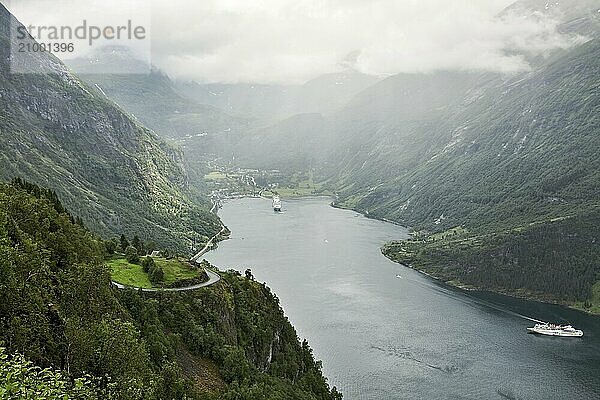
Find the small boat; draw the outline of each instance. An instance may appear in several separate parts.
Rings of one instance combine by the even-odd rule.
[[[273,210],[276,212],[281,212],[282,210],[282,204],[280,199],[279,196],[273,196],[272,207],[273,205]]]
[[[583,337],[583,331],[575,329],[570,325],[561,325],[546,323],[540,323],[526,329],[531,333],[551,336],[572,337]]]

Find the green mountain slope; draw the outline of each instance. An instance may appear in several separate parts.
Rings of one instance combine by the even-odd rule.
[[[0,185],[0,397],[17,398],[40,398],[41,394],[72,393],[73,398],[98,399],[279,399],[334,400],[342,397],[329,388],[307,343],[299,341],[294,329],[284,315],[274,294],[264,285],[234,273],[222,273],[223,280],[214,286],[191,292],[144,294],[133,291],[120,291],[111,285],[109,269],[104,264],[105,247],[103,241],[73,221],[52,192],[28,184]],[[38,373],[17,354],[22,354],[35,365],[55,372]],[[82,378],[72,385],[73,378]]]
[[[144,69],[138,60],[125,49],[117,46],[108,46],[96,51],[91,62],[86,59],[69,60],[69,66],[78,72],[81,79],[97,89],[106,98],[115,102],[124,110],[145,126],[151,129],[162,138],[182,148],[182,160],[189,175],[190,187],[201,194],[206,192],[203,178],[206,172],[205,164],[223,156],[230,157],[232,153],[228,150],[231,138],[241,136],[251,127],[259,122],[254,119],[230,115],[211,105],[205,105],[181,95],[174,82],[158,68],[145,68],[152,71],[148,74],[110,74],[102,73],[107,65],[118,65],[128,70],[140,71]]]
[[[123,75],[98,73],[104,64],[136,65],[137,61],[122,49],[115,47],[107,47],[94,56],[94,62],[83,60],[72,60],[68,64],[80,73],[81,77],[161,136],[172,140],[181,146],[184,150],[186,164],[195,185],[201,185],[206,163],[219,159],[231,160],[235,156],[244,166],[257,165],[280,168],[280,160],[285,160],[285,168],[300,167],[306,163],[318,162],[313,155],[319,149],[324,149],[319,113],[330,113],[340,108],[358,92],[376,82],[377,78],[352,71],[321,76],[302,85],[271,85],[221,84],[203,85],[192,82],[175,82],[155,67],[150,75]],[[291,115],[289,119],[270,125],[277,117]],[[273,157],[264,157],[264,149],[268,149]],[[298,134],[298,128],[307,133]],[[296,158],[301,148],[303,154]],[[314,132],[320,136],[311,137]]]
[[[3,166],[0,170],[0,179],[9,180],[18,176],[54,189],[69,208],[96,231],[104,235],[126,232],[133,234],[145,233],[148,239],[182,250],[187,239],[198,234],[209,236],[219,230],[219,223],[217,218],[193,204],[188,193],[188,184],[180,151],[168,145],[128,116],[102,95],[70,73],[55,57],[43,54],[36,60],[32,60],[55,72],[46,74],[10,74],[8,64],[10,47],[8,27],[11,16],[2,5],[0,9],[0,23],[3,28],[0,33],[0,161]]]
[[[386,79],[361,92],[343,109],[330,115],[314,114],[302,114],[288,118],[270,126],[255,129],[238,138],[238,142],[232,145],[232,151],[241,165],[262,168],[275,168],[289,171],[320,166],[323,173],[341,189],[344,176],[348,176],[354,185],[361,172],[367,172],[363,183],[367,188],[378,181],[392,178],[402,169],[414,164],[415,160],[405,156],[414,149],[420,151],[422,147],[414,145],[420,140],[428,147],[432,140],[423,130],[440,123],[447,114],[449,106],[461,101],[475,84],[492,79],[484,74],[441,72],[427,75],[413,74],[400,74]],[[378,168],[369,163],[380,163]]]
[[[600,297],[597,292],[600,287],[600,242],[597,229],[600,218],[600,210],[594,210],[569,218],[558,218],[537,223],[526,223],[507,230],[492,230],[478,234],[459,228],[424,237],[420,235],[412,241],[389,243],[382,251],[391,259],[417,268],[454,285],[487,289],[517,296],[567,304],[600,315]]]
[[[215,107],[202,104],[184,97],[177,92],[174,82],[158,68],[151,68],[150,74],[106,74],[101,72],[104,65],[125,65],[139,63],[126,49],[116,46],[107,46],[96,51],[93,57],[93,63],[85,59],[70,60],[68,65],[75,70],[82,79],[94,86],[129,113],[135,116],[139,121],[162,137],[172,139],[189,139],[206,135],[216,135],[241,129],[248,124],[248,120],[240,117],[233,117]]]
[[[598,206],[597,184],[600,180],[597,151],[600,147],[600,139],[597,134],[600,106],[597,96],[600,85],[597,75],[600,47],[596,41],[592,41],[549,63],[545,67],[503,87],[488,91],[485,97],[468,107],[453,113],[438,129],[445,131],[446,140],[442,147],[430,152],[426,161],[391,182],[387,182],[356,202],[357,207],[376,215],[380,212],[411,225],[442,228],[465,224],[471,225],[497,223],[513,226],[519,223],[525,214],[528,218],[549,218],[572,214]]]

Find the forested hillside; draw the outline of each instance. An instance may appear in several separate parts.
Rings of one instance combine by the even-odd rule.
[[[31,65],[39,65],[45,74],[13,74],[10,70],[10,50],[9,23],[13,16],[0,4],[0,164],[0,179],[7,181],[19,177],[50,187],[57,192],[65,204],[97,232],[106,235],[124,232],[132,234],[145,231],[147,238],[180,250],[185,250],[190,239],[195,236],[210,236],[220,229],[218,218],[191,202],[188,181],[180,150],[170,146],[132,119],[94,88],[84,83],[70,72],[57,58],[42,52],[30,60]]]
[[[598,232],[600,212],[597,210],[570,218],[558,218],[552,221],[527,224],[508,230],[476,234],[460,228],[425,237],[420,236],[410,241],[389,243],[382,251],[391,259],[417,268],[455,285],[488,289],[523,297],[575,305],[584,310],[600,314],[600,283],[596,283],[600,277],[600,236]]]
[[[582,302],[590,308],[595,283],[600,279],[598,267],[596,224],[599,206],[599,172],[600,81],[598,77],[600,47],[596,39],[551,59],[541,68],[519,79],[486,91],[485,95],[465,108],[457,109],[442,123],[437,126],[445,140],[439,146],[427,149],[425,161],[357,196],[352,184],[343,189],[342,203],[377,217],[390,218],[419,230],[437,232],[458,226],[466,228],[469,232],[455,231],[452,240],[434,240],[424,244],[417,241],[407,244],[410,251],[408,257],[397,245],[386,248],[386,254],[399,261],[403,261],[449,281],[457,280],[478,287],[531,295],[555,301]],[[566,219],[560,223],[551,221]]]
[[[600,205],[599,143],[600,83],[598,76],[600,48],[596,39],[548,61],[544,67],[487,94],[487,98],[449,117],[445,124],[453,127],[444,147],[430,153],[426,162],[358,198],[347,197],[348,204],[375,216],[391,218],[414,227],[435,232],[458,226],[466,228],[469,232],[454,231],[448,239],[410,242],[404,250],[401,245],[389,246],[385,251],[390,257],[428,271],[445,280],[545,299],[583,304],[585,309],[598,311],[593,288],[600,279],[597,255],[597,216]]]
[[[182,147],[187,167],[195,185],[201,185],[206,163],[219,159],[224,163],[237,158],[239,165],[281,168],[300,169],[315,160],[315,153],[332,147],[324,144],[321,112],[329,114],[343,107],[355,94],[377,82],[378,78],[351,70],[321,76],[301,85],[205,84],[190,82],[174,82],[160,69],[153,67],[150,74],[123,75],[99,73],[104,65],[136,63],[134,58],[119,48],[109,47],[97,52],[93,63],[81,59],[68,62],[79,74],[82,79],[98,88],[104,94],[162,137],[169,139]],[[273,122],[280,118],[291,117],[280,122]],[[265,156],[266,148],[270,153]]]
[[[93,63],[86,59],[70,60],[68,65],[77,71],[80,78],[98,90],[106,100],[113,101],[136,120],[153,131],[158,136],[181,149],[180,158],[189,177],[189,185],[195,192],[206,195],[203,177],[208,172],[205,168],[206,164],[221,156],[232,157],[228,150],[231,136],[237,137],[245,132],[258,121],[253,117],[233,116],[213,106],[199,103],[180,94],[173,81],[162,71],[155,67],[146,66],[150,73],[108,74],[102,72],[107,65],[132,65],[129,69],[143,70],[138,61],[123,47],[109,46],[96,50]]]
[[[598,133],[600,105],[597,98],[600,88],[597,72],[599,67],[600,45],[594,40],[550,62],[542,69],[504,87],[488,91],[485,96],[462,110],[457,111],[437,128],[444,133],[446,143],[440,148],[428,154],[427,161],[383,184],[372,192],[355,200],[355,206],[374,215],[390,217],[412,226],[438,230],[442,228],[465,224],[471,227],[497,225],[508,227],[518,225],[524,219],[533,220],[572,215],[598,206],[599,161],[597,154],[600,144]]]
[[[10,185],[0,184],[0,393],[3,398],[35,398],[69,393],[73,398],[98,399],[155,399],[178,398],[221,399],[335,399],[340,397],[335,390],[330,391],[306,342],[300,343],[293,328],[284,316],[277,299],[266,286],[235,273],[224,273],[222,282],[212,287],[183,294],[168,293],[144,294],[133,291],[120,291],[111,285],[109,272],[104,263],[104,242],[88,231],[62,206],[54,192],[21,181]],[[35,366],[50,369],[41,372]]]

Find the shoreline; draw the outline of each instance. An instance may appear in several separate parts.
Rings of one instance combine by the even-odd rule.
[[[552,300],[550,294],[537,294],[525,291],[515,291],[507,289],[485,289],[470,284],[466,284],[456,280],[446,280],[424,270],[394,260],[387,256],[383,251],[384,244],[381,248],[383,255],[391,261],[411,269],[429,277],[450,287],[466,291],[489,292],[523,300],[533,301],[545,304],[556,305],[565,307],[571,310],[577,311],[589,316],[600,316],[600,312],[594,312],[578,306],[574,303],[566,301],[556,300]],[[410,228],[397,222],[388,219],[383,217],[376,217],[352,208],[340,206],[332,202],[331,206],[338,209],[347,210],[351,210],[360,214],[367,218],[381,221],[405,228],[410,232]],[[405,241],[411,239],[402,239],[399,241]]]
[[[198,259],[201,257],[206,253],[211,250],[211,246],[215,244],[216,244],[222,240],[225,240],[226,238],[219,240],[219,238],[224,232],[228,231],[228,229],[223,223],[221,229],[221,230],[212,237],[209,240],[201,250],[194,255],[189,259],[189,262],[194,263],[198,263]]]
[[[381,248],[381,253],[389,260],[418,272],[450,287],[462,290],[468,292],[489,292],[523,300],[533,301],[546,304],[562,306],[572,310],[580,312],[586,315],[596,316],[600,316],[600,312],[595,312],[589,311],[582,307],[578,307],[574,304],[566,301],[552,300],[550,295],[538,294],[524,291],[513,291],[506,289],[486,289],[454,280],[447,281],[442,278],[437,276],[422,269],[396,261],[387,256],[383,251],[384,244]],[[339,206],[336,202],[338,196],[334,195],[308,195],[304,196],[292,197],[286,199],[291,200],[307,198],[329,198],[333,200],[329,205],[333,208],[355,212],[366,218],[372,219],[402,227],[410,231],[410,228],[399,223],[382,217],[375,217],[355,209],[348,207]],[[251,198],[260,198],[269,199],[262,196],[239,196],[230,200],[248,197]],[[405,241],[410,239],[402,239]]]
[[[384,253],[382,247],[382,253],[386,258],[395,263],[420,273],[452,288],[459,289],[466,292],[492,293],[502,295],[513,298],[541,303],[544,304],[560,306],[567,308],[574,311],[577,311],[589,316],[595,316],[600,317],[600,313],[588,311],[583,308],[577,307],[572,303],[565,301],[553,300],[549,299],[550,295],[537,294],[525,291],[514,291],[503,289],[483,288],[468,284],[463,283],[457,280],[446,280],[427,271],[407,264],[396,261],[389,257]]]
[[[384,222],[398,226],[406,229],[410,232],[411,228],[399,222],[383,217],[373,216],[369,214],[353,208],[338,205],[334,200],[330,205],[331,207],[342,210],[348,210],[353,211],[361,215],[366,218],[379,221]],[[337,199],[337,195],[333,195],[332,197]]]

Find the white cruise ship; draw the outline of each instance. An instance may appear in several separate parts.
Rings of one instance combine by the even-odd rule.
[[[583,337],[583,331],[575,329],[570,325],[565,325],[567,326],[545,323],[541,323],[536,325],[533,327],[527,328],[530,333],[534,333],[544,335],[552,336],[573,337]]]
[[[281,212],[282,210],[282,204],[280,199],[279,196],[273,196],[273,203],[272,201],[273,208],[275,212]]]

